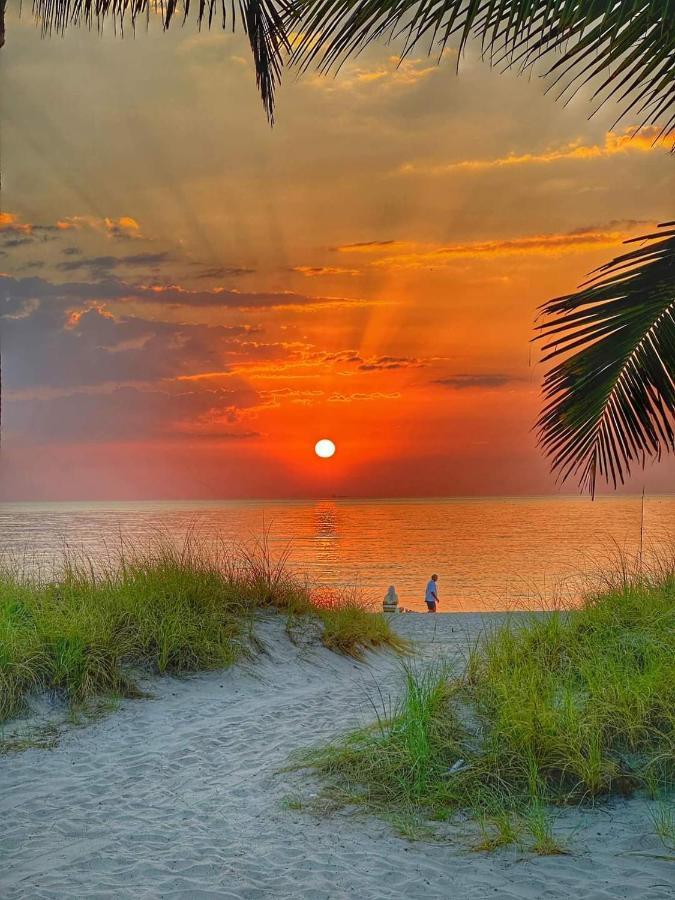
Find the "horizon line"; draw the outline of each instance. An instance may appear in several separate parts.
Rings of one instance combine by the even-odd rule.
[[[675,491],[658,491],[650,493],[641,491],[636,493],[596,492],[595,497],[581,493],[533,494],[496,494],[418,495],[384,496],[380,495],[366,496],[332,495],[273,497],[159,498],[114,498],[24,499],[0,500],[0,507],[13,505],[106,504],[209,504],[232,503],[280,503],[345,502],[411,502],[449,501],[526,500],[542,499],[581,500],[618,499],[675,497]]]

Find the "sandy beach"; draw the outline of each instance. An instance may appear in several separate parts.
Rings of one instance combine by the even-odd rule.
[[[373,718],[372,700],[381,705],[378,690],[395,697],[402,683],[401,662],[393,653],[370,654],[362,664],[313,645],[296,646],[287,639],[281,617],[268,617],[258,625],[267,652],[230,670],[181,679],[154,679],[148,683],[153,698],[123,702],[117,711],[84,727],[67,729],[55,750],[33,749],[0,757],[0,896],[5,900],[48,898],[302,898],[309,900],[349,898],[455,898],[459,900],[567,898],[659,900],[672,897],[672,864],[654,832],[645,800],[615,801],[592,810],[568,810],[557,816],[555,829],[571,852],[567,856],[537,857],[511,848],[491,853],[472,853],[464,826],[449,826],[438,841],[412,841],[399,836],[388,822],[346,812],[321,818],[287,801],[309,799],[319,786],[307,772],[280,773],[294,751],[326,741]],[[417,643],[419,657],[452,659],[461,667],[465,645],[493,615],[460,614],[432,615],[398,615],[395,628]]]

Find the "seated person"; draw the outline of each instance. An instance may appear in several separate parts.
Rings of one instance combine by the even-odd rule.
[[[394,587],[393,585],[389,587],[387,592],[383,601],[383,612],[388,613],[398,612],[399,599]]]

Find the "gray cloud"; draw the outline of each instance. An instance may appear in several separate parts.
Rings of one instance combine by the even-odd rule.
[[[3,319],[4,364],[5,386],[9,389],[23,389],[41,386],[62,387],[97,385],[112,382],[148,381],[217,370],[226,372],[228,353],[241,349],[243,339],[249,339],[252,332],[248,327],[154,322],[133,316],[115,318],[95,305],[77,312],[69,318],[63,304],[42,305],[23,317]]]
[[[381,371],[394,370],[408,368],[417,368],[426,364],[423,361],[416,358],[408,357],[381,356],[361,363],[357,368],[361,371]]]
[[[151,287],[135,284],[113,277],[91,282],[74,282],[58,283],[37,277],[27,278],[15,278],[8,276],[0,276],[0,316],[10,314],[20,308],[28,300],[68,300],[71,304],[80,301],[112,301],[141,303],[146,302],[174,307],[249,309],[270,309],[284,307],[328,306],[332,305],[359,304],[366,302],[349,298],[312,296],[293,292],[243,292],[218,288],[207,290],[191,290],[172,285],[157,285]]]
[[[108,278],[115,269],[127,267],[145,267],[154,269],[161,265],[172,260],[172,254],[165,252],[151,253],[147,252],[122,256],[115,256],[107,255],[66,260],[55,267],[62,272],[84,271],[96,278]]]
[[[254,274],[256,270],[252,268],[232,266],[216,266],[205,269],[195,276],[200,279],[217,279],[222,278],[244,276]]]
[[[371,248],[386,247],[398,242],[393,239],[388,239],[386,240],[374,240],[359,242],[354,242],[345,244],[330,248],[331,250],[338,251],[345,251]]]
[[[62,442],[136,441],[148,438],[234,440],[255,436],[251,431],[238,432],[222,428],[224,422],[237,422],[239,411],[259,403],[259,395],[242,383],[231,389],[170,391],[123,386],[106,393],[89,393],[75,392],[56,397],[36,398],[28,402],[18,400],[5,402],[3,426],[9,439],[16,435],[36,443]]]
[[[315,354],[316,358],[324,362],[342,364],[355,364],[358,371],[365,372],[395,370],[407,368],[417,368],[427,365],[426,361],[416,358],[404,356],[395,356],[387,355],[365,358],[356,350],[345,350],[332,353],[326,353],[322,352]]]
[[[454,389],[487,388],[498,388],[514,381],[519,380],[510,375],[503,373],[478,373],[476,374],[459,374],[435,380],[431,383]]]
[[[44,225],[37,225],[27,226],[20,223],[4,223],[0,228],[0,246],[9,249],[35,243],[37,242],[42,243],[53,240],[57,237],[59,230],[56,226]]]

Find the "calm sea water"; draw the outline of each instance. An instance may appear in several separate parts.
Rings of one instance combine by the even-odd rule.
[[[424,586],[432,571],[438,573],[441,610],[502,609],[508,607],[535,607],[554,598],[571,599],[578,595],[586,579],[614,564],[618,550],[633,558],[639,550],[642,521],[644,548],[664,550],[675,544],[675,496],[646,497],[643,516],[641,497],[565,498],[488,498],[421,500],[189,502],[0,504],[0,553],[45,569],[58,559],[66,546],[98,557],[117,550],[121,537],[139,544],[164,531],[179,540],[193,528],[207,541],[248,542],[268,529],[273,553],[280,554],[289,545],[291,567],[317,585],[359,586],[369,597],[380,600],[390,583],[396,586],[402,605],[422,610]]]

